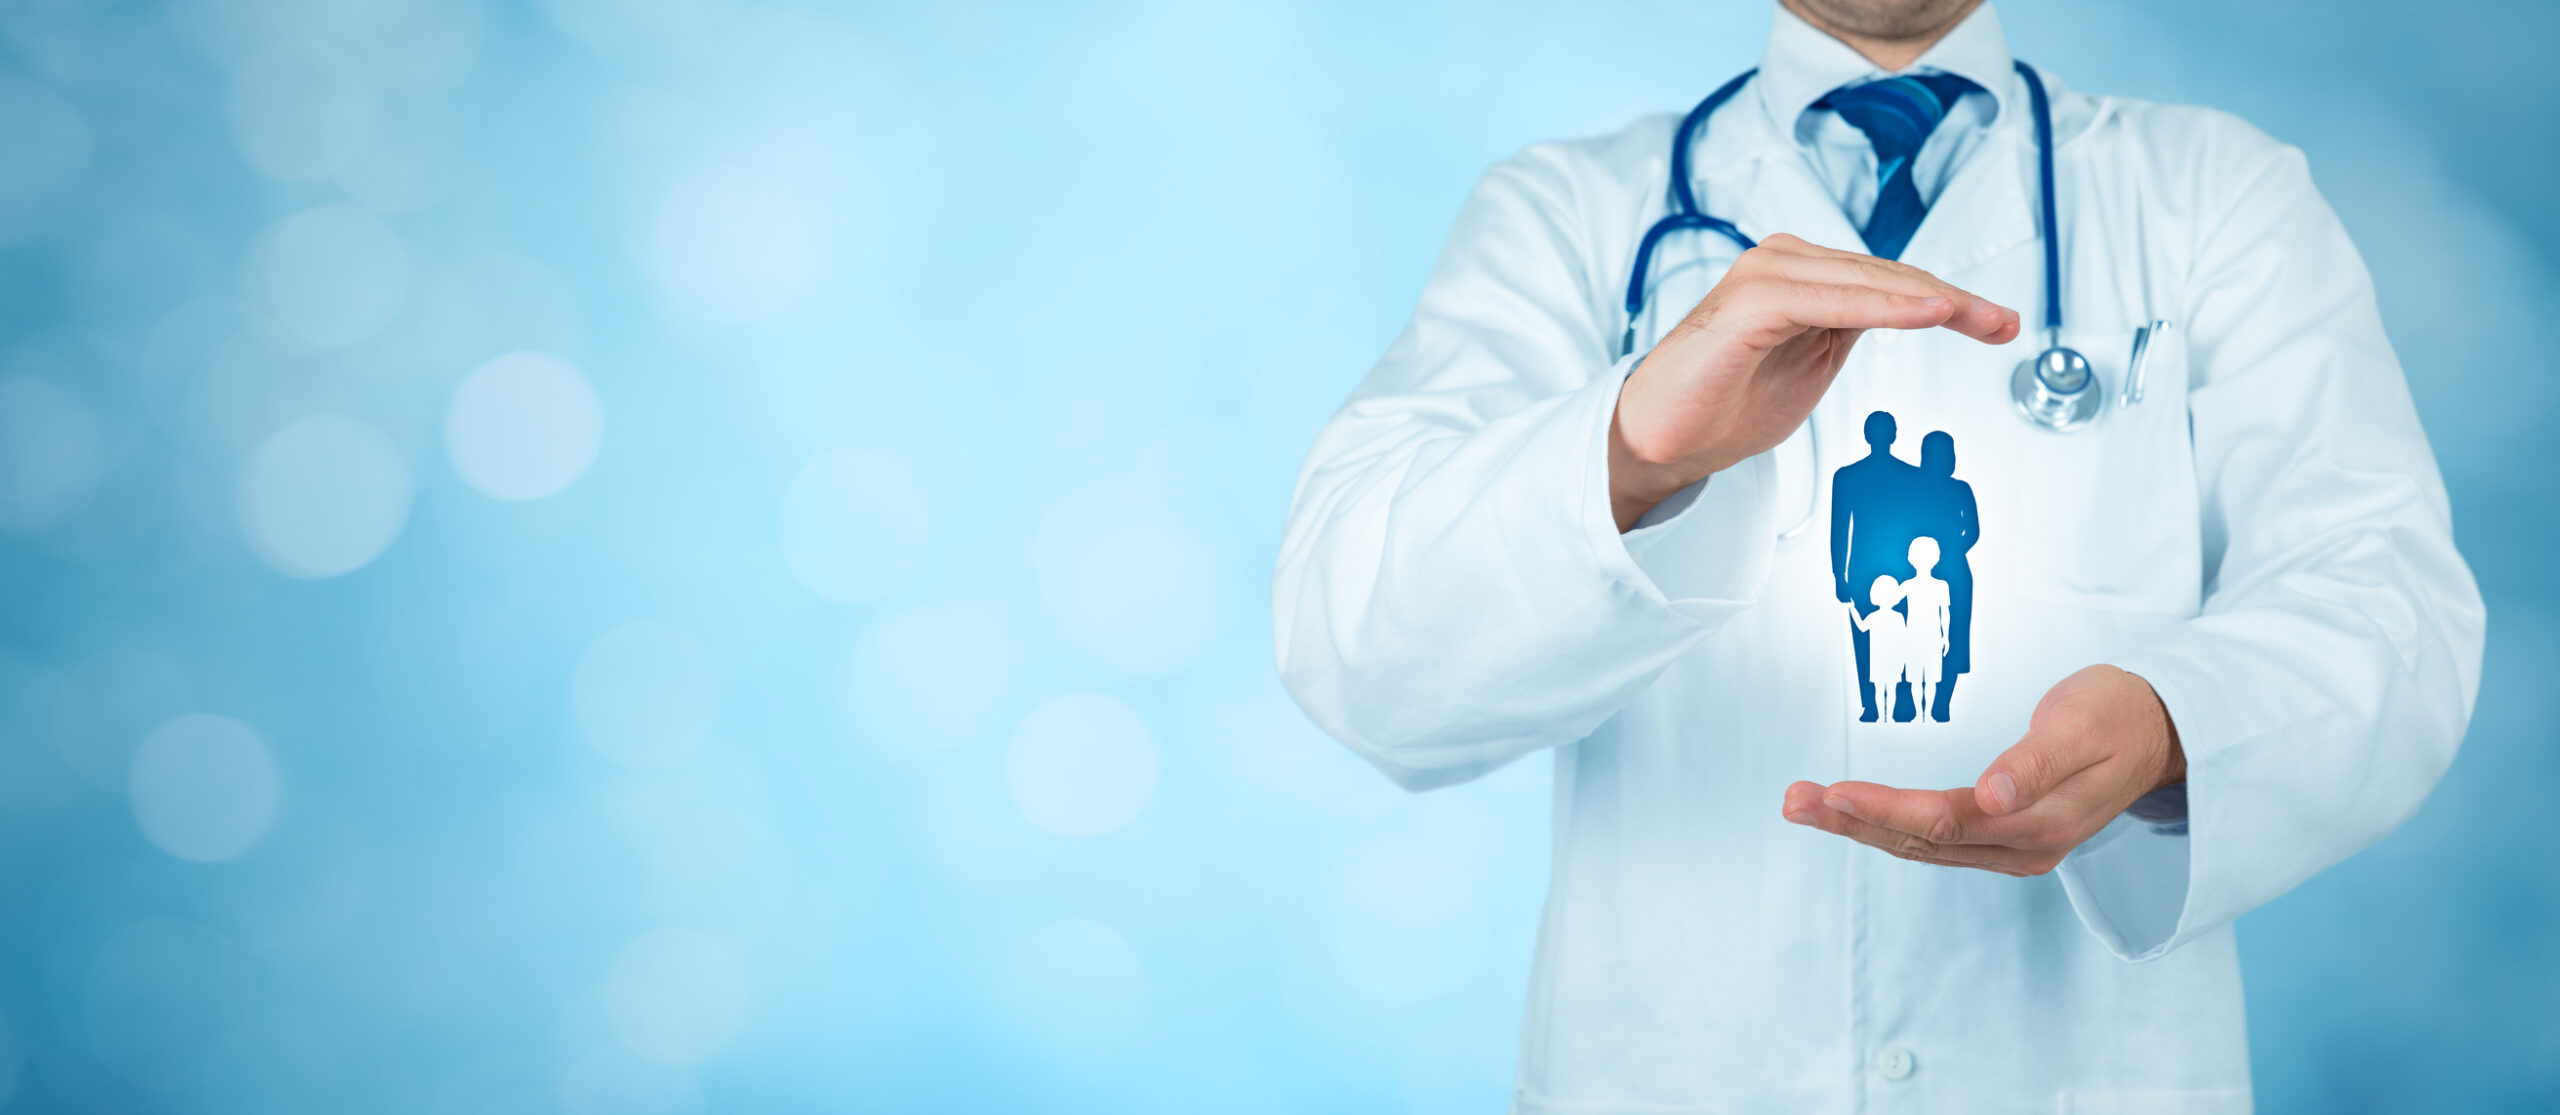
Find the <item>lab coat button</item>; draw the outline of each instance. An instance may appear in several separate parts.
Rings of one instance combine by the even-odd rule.
[[[1891,1045],[1878,1050],[1874,1059],[1874,1066],[1877,1072],[1887,1080],[1900,1081],[1910,1076],[1915,1066],[1914,1057],[1908,1049],[1898,1045]]]

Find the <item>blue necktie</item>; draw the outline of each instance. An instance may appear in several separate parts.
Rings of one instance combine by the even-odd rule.
[[[1948,73],[1915,76],[1896,76],[1840,87],[1814,103],[1812,108],[1833,110],[1867,136],[1876,155],[1879,185],[1875,203],[1862,235],[1873,255],[1897,260],[1928,210],[1913,182],[1913,164],[1921,148],[1963,93],[1980,89],[1974,82]]]

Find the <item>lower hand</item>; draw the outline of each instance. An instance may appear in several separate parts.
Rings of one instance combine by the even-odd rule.
[[[1610,433],[1609,466],[1613,515],[1622,532],[1658,503],[1698,480],[1776,446],[1801,425],[1841,368],[1853,344],[1867,328],[1946,328],[1996,346],[2017,336],[2019,314],[1903,263],[1823,247],[1780,233],[1743,253],[1711,291],[1644,357],[1621,390]]]
[[[1859,841],[1905,859],[1945,866],[1977,868],[2017,876],[2045,874],[2143,795],[2186,778],[2184,755],[2168,713],[2147,681],[2112,666],[2098,665],[2081,670],[2055,685],[2036,706],[2024,737],[1995,760],[1971,788],[1936,791],[1901,789],[1868,782],[1795,783],[1785,792],[1782,811],[1787,820]]]

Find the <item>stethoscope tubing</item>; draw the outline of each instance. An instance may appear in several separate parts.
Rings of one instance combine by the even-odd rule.
[[[1718,232],[1747,252],[1758,243],[1732,223],[1705,213],[1696,200],[1691,172],[1692,139],[1714,113],[1758,73],[1756,67],[1740,73],[1702,99],[1681,121],[1673,138],[1670,173],[1671,212],[1650,225],[1639,240],[1631,266],[1624,302],[1627,324],[1619,355],[1623,359],[1632,349],[1635,320],[1643,311],[1654,253],[1665,238],[1680,231]],[[2039,154],[2040,209],[2044,260],[2045,325],[2051,345],[2058,345],[2062,322],[2057,198],[2050,107],[2045,87],[2036,71],[2023,61],[2013,60],[2013,66],[2027,87]]]
[[[1718,108],[1727,102],[1757,73],[1756,67],[1740,73],[1702,99],[1681,121],[1673,138],[1670,172],[1670,212],[1655,222],[1640,236],[1631,266],[1624,304],[1626,319],[1618,354],[1621,360],[1633,351],[1637,321],[1644,309],[1654,253],[1668,236],[1683,231],[1715,232],[1746,251],[1758,246],[1755,240],[1732,223],[1705,213],[1696,198],[1691,173],[1692,140]],[[2063,322],[2057,195],[2050,104],[2040,75],[2025,62],[2013,59],[2013,67],[2027,88],[2038,152],[2041,229],[2043,245],[2046,352],[2036,359],[2040,364],[2048,353],[2070,353],[2060,345]],[[1777,536],[1784,541],[1804,533],[1818,515],[1818,493],[1803,519]],[[1809,417],[1805,427],[1819,475],[1820,441],[1816,423]],[[2138,388],[2127,382],[2128,402],[2139,399]],[[2030,412],[2030,419],[2045,421]]]

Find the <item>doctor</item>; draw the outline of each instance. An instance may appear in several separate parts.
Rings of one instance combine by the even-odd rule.
[[[1666,115],[1593,140],[1537,145],[1490,171],[1466,203],[1408,327],[1318,439],[1296,493],[1273,588],[1283,678],[1311,718],[1408,788],[1457,784],[1539,750],[1554,755],[1555,856],[1514,1093],[1519,1112],[2239,1112],[2252,1106],[2232,921],[2385,834],[2415,810],[2453,758],[2477,690],[2483,607],[2452,539],[2446,498],[2359,258],[2296,151],[2222,112],[2084,94],[2013,58],[1993,10],[1977,0],[1783,0],[1761,65],[1690,131]],[[2086,357],[2089,391],[2035,414],[2025,362],[2057,344]],[[1637,260],[1645,233],[1680,207],[1674,164],[1701,214]],[[1951,679],[1956,627],[1970,643],[1938,710],[1913,708],[1923,675]]]

